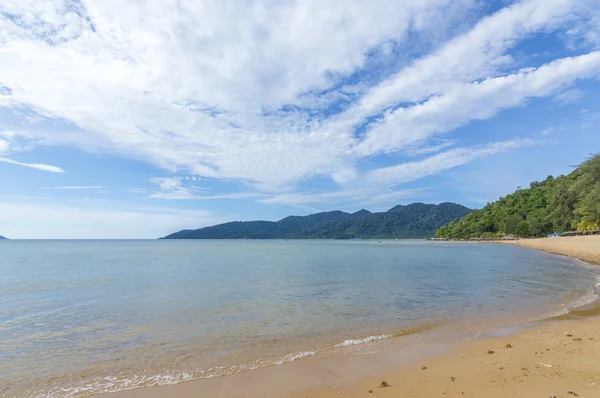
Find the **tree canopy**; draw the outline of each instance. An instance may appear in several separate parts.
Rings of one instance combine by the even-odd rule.
[[[593,230],[600,229],[600,152],[591,156],[568,175],[556,177],[549,176],[544,181],[531,183],[529,188],[521,189],[492,203],[488,203],[484,208],[475,211],[436,230],[435,236],[439,238],[466,239],[475,237],[490,238],[506,235],[515,235],[523,237],[533,237],[544,236],[549,233],[573,230]]]
[[[231,222],[194,230],[182,230],[164,238],[169,239],[342,239],[365,238],[427,238],[433,236],[434,230],[452,220],[463,216],[471,211],[467,207],[452,203],[430,204],[415,203],[405,206],[396,206],[385,212],[373,213],[363,209],[354,213],[335,211],[312,214],[307,216],[290,216],[276,222],[265,221]]]

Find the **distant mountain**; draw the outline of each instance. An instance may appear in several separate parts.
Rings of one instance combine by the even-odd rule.
[[[442,203],[438,205],[417,203],[404,206],[396,206],[386,212],[372,213],[364,209],[351,213],[336,211],[318,213],[305,216],[289,216],[277,222],[263,221],[231,222],[193,230],[183,230],[167,236],[161,239],[338,239],[369,238],[425,238],[433,236],[434,230],[439,227],[468,214],[472,210],[463,206],[452,203]]]
[[[6,237],[0,235],[0,240],[7,240],[7,238],[4,238]]]

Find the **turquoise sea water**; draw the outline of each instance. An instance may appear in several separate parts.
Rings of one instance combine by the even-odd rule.
[[[474,245],[446,244],[417,241],[374,242],[370,241],[1,241],[0,254],[0,396],[74,396],[223,375],[310,356],[331,348],[377,339],[413,327],[431,327],[442,324],[507,320],[546,315],[592,299],[597,275],[573,260],[507,245],[478,244]]]

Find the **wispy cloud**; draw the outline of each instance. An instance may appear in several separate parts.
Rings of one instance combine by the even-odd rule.
[[[442,139],[428,145],[421,143],[417,143],[413,146],[406,147],[404,150],[407,154],[416,156],[421,155],[425,155],[433,153],[438,152],[456,144],[457,142],[456,140]]]
[[[31,146],[21,145],[18,141],[31,139],[27,134],[18,132],[11,130],[0,130],[0,153],[5,155],[14,152],[26,150],[31,149]]]
[[[150,195],[150,197],[155,199],[176,200],[212,200],[235,199],[253,199],[260,198],[265,196],[264,194],[252,193],[235,193],[221,194],[205,195],[193,194],[188,191],[180,190],[181,191],[163,192],[155,192]]]
[[[323,203],[343,203],[361,206],[371,204],[393,203],[405,199],[421,197],[424,189],[409,189],[377,194],[373,194],[372,190],[356,188],[354,189],[348,189],[334,192],[307,194],[296,193],[279,195],[259,200],[263,203],[290,205],[292,206]]]
[[[519,139],[493,143],[483,146],[479,146],[453,149],[430,157],[419,161],[404,163],[394,166],[376,169],[371,171],[366,178],[369,183],[374,184],[397,184],[409,182],[453,168],[467,163],[479,158],[503,152],[514,149],[535,145],[536,141],[529,139]]]
[[[566,104],[577,101],[578,100],[584,97],[584,93],[582,90],[576,89],[570,89],[565,91],[554,96],[554,100],[559,103],[562,104]]]
[[[152,193],[149,197],[160,199],[183,200],[194,199],[196,195],[192,192],[192,188],[183,186],[182,178],[176,177],[168,177],[166,178],[155,178],[151,179],[151,182],[159,186],[160,191]]]
[[[259,193],[243,192],[220,194],[206,194],[206,189],[193,185],[195,180],[184,177],[169,177],[165,178],[152,178],[151,182],[158,185],[160,190],[149,194],[149,198],[171,200],[206,200],[229,199],[239,199],[258,198],[265,196]]]
[[[8,163],[10,164],[22,166],[35,169],[57,173],[64,173],[64,170],[60,167],[42,164],[38,164],[26,163],[16,161],[6,158],[0,158],[0,162]]]
[[[0,154],[8,152],[10,148],[10,144],[8,141],[0,139]]]
[[[570,18],[574,9],[578,9],[576,0],[534,0],[518,2],[482,19],[469,31],[452,39],[436,51],[416,60],[405,68],[371,89],[356,105],[348,110],[340,119],[347,123],[354,124],[372,115],[377,114],[399,103],[417,103],[433,96],[441,95],[451,90],[458,84],[463,84],[487,78],[512,65],[514,61],[507,51],[517,43],[535,33],[547,29],[552,30]]]
[[[536,141],[529,139],[517,139],[478,146],[456,148],[416,161],[402,163],[394,166],[379,168],[360,176],[349,186],[333,192],[307,193],[295,193],[281,194],[259,200],[264,203],[289,205],[293,206],[322,203],[341,203],[365,206],[372,204],[392,204],[402,200],[419,198],[425,194],[426,190],[422,188],[404,189],[397,189],[398,185],[416,180],[463,165],[480,158],[525,147],[536,145]]]
[[[336,195],[296,191],[310,179],[327,179],[343,189],[353,189],[358,182],[382,177],[387,173],[372,160],[381,155],[412,156],[411,161],[397,166],[399,171],[424,167],[415,177],[448,169],[412,159],[437,153],[430,162],[451,165],[475,155],[449,148],[459,144],[451,132],[474,121],[485,120],[537,98],[554,98],[561,102],[573,100],[579,92],[571,87],[579,80],[597,78],[600,65],[596,1],[564,0],[525,0],[515,2],[490,15],[482,15],[479,0],[377,0],[373,2],[317,1],[239,3],[223,1],[198,7],[192,2],[125,3],[115,0],[88,2],[74,11],[69,3],[58,1],[47,4],[9,0],[0,6],[0,23],[3,71],[0,81],[0,106],[44,116],[39,123],[68,123],[73,129],[30,129],[28,137],[16,137],[36,145],[66,145],[146,161],[174,175],[189,174],[183,181],[179,176],[152,180],[159,187],[149,196],[156,199],[199,199],[256,198],[267,203],[333,200]],[[543,62],[526,58],[517,60],[511,55],[520,43],[541,34],[559,34],[572,42],[583,41],[575,57],[561,58],[555,55]],[[245,184],[249,191],[210,195],[194,184],[200,177]],[[23,164],[3,158],[7,162],[61,173],[62,169],[52,166]],[[0,142],[0,154],[14,143],[5,137]],[[371,191],[373,197],[390,193]]]
[[[383,120],[377,123],[368,132],[364,141],[357,145],[356,149],[359,154],[368,155],[385,151],[391,152],[405,145],[425,139],[435,134],[451,131],[473,120],[485,120],[497,114],[500,110],[523,105],[528,99],[551,95],[579,79],[598,76],[600,68],[600,52],[593,52],[582,56],[560,59],[544,65],[536,69],[528,68],[505,76],[487,79],[481,82],[457,85],[443,95],[434,97],[421,104],[389,112]]]
[[[540,132],[539,134],[543,136],[546,136],[552,133],[555,129],[554,127],[549,127]]]

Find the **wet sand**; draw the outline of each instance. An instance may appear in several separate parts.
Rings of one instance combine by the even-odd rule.
[[[483,337],[451,347],[442,345],[433,346],[427,351],[412,350],[357,356],[304,360],[231,376],[188,382],[172,386],[153,387],[110,394],[120,398],[207,397],[263,397],[322,398],[345,397],[490,397],[600,397],[600,319],[596,310],[596,316],[565,320],[557,319],[540,322],[524,330],[499,337]],[[388,386],[381,387],[384,380]],[[386,372],[385,368],[396,370]]]
[[[490,397],[600,397],[600,306],[596,303],[566,315],[526,325],[524,329],[505,334],[482,336],[473,340],[452,345],[439,343],[424,345],[405,337],[395,339],[406,348],[372,354],[307,359],[230,376],[187,382],[171,386],[152,387],[109,394],[115,398],[209,397],[221,398],[254,397],[330,398],[337,397]],[[565,255],[600,264],[600,236],[521,240],[508,243]]]

